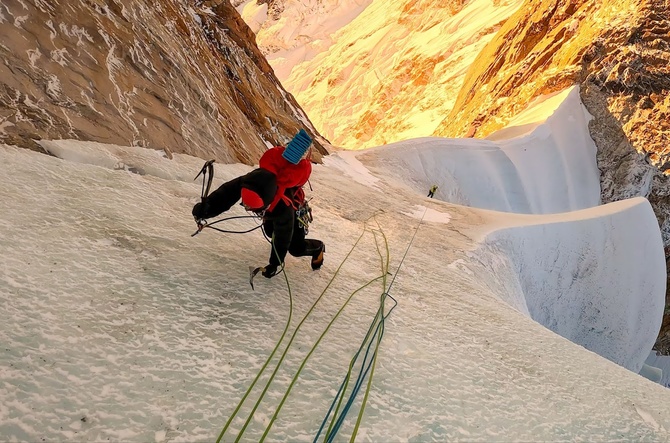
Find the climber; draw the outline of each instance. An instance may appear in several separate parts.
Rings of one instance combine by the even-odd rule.
[[[241,198],[244,207],[262,217],[264,233],[271,241],[269,264],[261,268],[263,277],[271,278],[281,270],[287,252],[296,257],[311,256],[311,268],[316,271],[323,265],[325,244],[319,240],[306,238],[306,227],[295,214],[305,206],[305,196],[302,186],[308,181],[312,169],[310,161],[304,157],[313,141],[302,128],[286,147],[280,146],[273,147],[264,153],[259,162],[259,168],[225,183],[193,207],[192,213],[196,221],[214,217],[228,210]]]

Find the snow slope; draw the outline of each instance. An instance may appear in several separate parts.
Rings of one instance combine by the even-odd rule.
[[[414,157],[401,158],[394,146],[330,155],[324,165],[315,165],[311,182],[315,220],[309,233],[327,244],[326,262],[319,272],[311,272],[307,259],[287,258],[286,273],[269,280],[257,278],[255,292],[248,285],[248,266],[264,265],[270,248],[257,231],[243,236],[206,230],[192,238],[195,226],[189,212],[200,194],[200,183],[192,181],[204,160],[176,154],[171,161],[156,151],[69,141],[42,141],[54,157],[6,146],[0,147],[0,196],[4,209],[0,214],[0,341],[4,346],[0,359],[0,435],[3,440],[214,441],[278,341],[292,312],[288,335],[222,440],[234,441],[291,336],[295,338],[243,436],[243,441],[259,441],[303,360],[348,297],[358,289],[305,364],[267,436],[272,441],[312,441],[386,291],[399,302],[386,321],[369,395],[357,435],[358,441],[501,441],[584,440],[667,441],[670,437],[670,391],[637,375],[650,351],[659,327],[665,290],[665,265],[658,228],[648,202],[643,197],[592,208],[588,186],[591,170],[587,165],[573,178],[570,163],[592,149],[586,144],[564,152],[560,141],[575,134],[573,118],[583,111],[568,97],[551,122],[539,124],[532,134],[504,141],[495,156],[480,156],[480,141],[427,139],[408,142],[436,168],[416,169]],[[547,206],[528,204],[528,214],[492,210],[483,196],[481,209],[447,201],[450,184],[461,187],[459,197],[472,204],[478,192],[505,196],[513,212],[518,201],[541,202],[558,186],[583,190],[584,195]],[[429,185],[439,177],[437,165],[458,164],[459,176],[438,189],[435,200],[425,197]],[[251,169],[245,165],[216,165],[214,186]],[[363,397],[362,391],[335,441],[351,437]],[[505,190],[513,181],[520,194],[512,197],[479,178],[484,170],[495,174]],[[556,173],[537,174],[552,167],[560,150],[567,164]],[[234,229],[253,227],[253,220],[236,220],[225,227]],[[454,148],[471,144],[475,153],[466,158]],[[532,140],[533,154],[522,155],[523,139]],[[245,214],[238,205],[230,215]]]

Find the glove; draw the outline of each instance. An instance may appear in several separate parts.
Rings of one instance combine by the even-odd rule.
[[[195,219],[197,220],[201,220],[207,218],[206,216],[209,210],[209,205],[207,199],[204,199],[200,202],[195,204],[192,210],[192,214]]]
[[[278,266],[273,264],[269,264],[264,267],[262,274],[262,275],[267,278],[271,278],[277,274]]]

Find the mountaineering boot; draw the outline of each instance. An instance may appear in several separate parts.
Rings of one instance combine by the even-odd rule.
[[[322,265],[324,260],[325,246],[325,245],[322,241],[321,246],[317,252],[312,256],[311,265],[312,269],[315,270],[319,270]]]

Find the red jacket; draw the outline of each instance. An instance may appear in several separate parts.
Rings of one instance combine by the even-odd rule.
[[[285,147],[278,146],[270,149],[264,153],[259,162],[259,167],[268,170],[276,175],[277,179],[277,192],[273,201],[267,210],[272,211],[282,198],[290,207],[291,203],[289,197],[285,196],[285,191],[290,188],[299,187],[303,186],[308,180],[311,174],[312,169],[310,161],[306,159],[302,159],[295,165],[289,162],[282,157]]]

